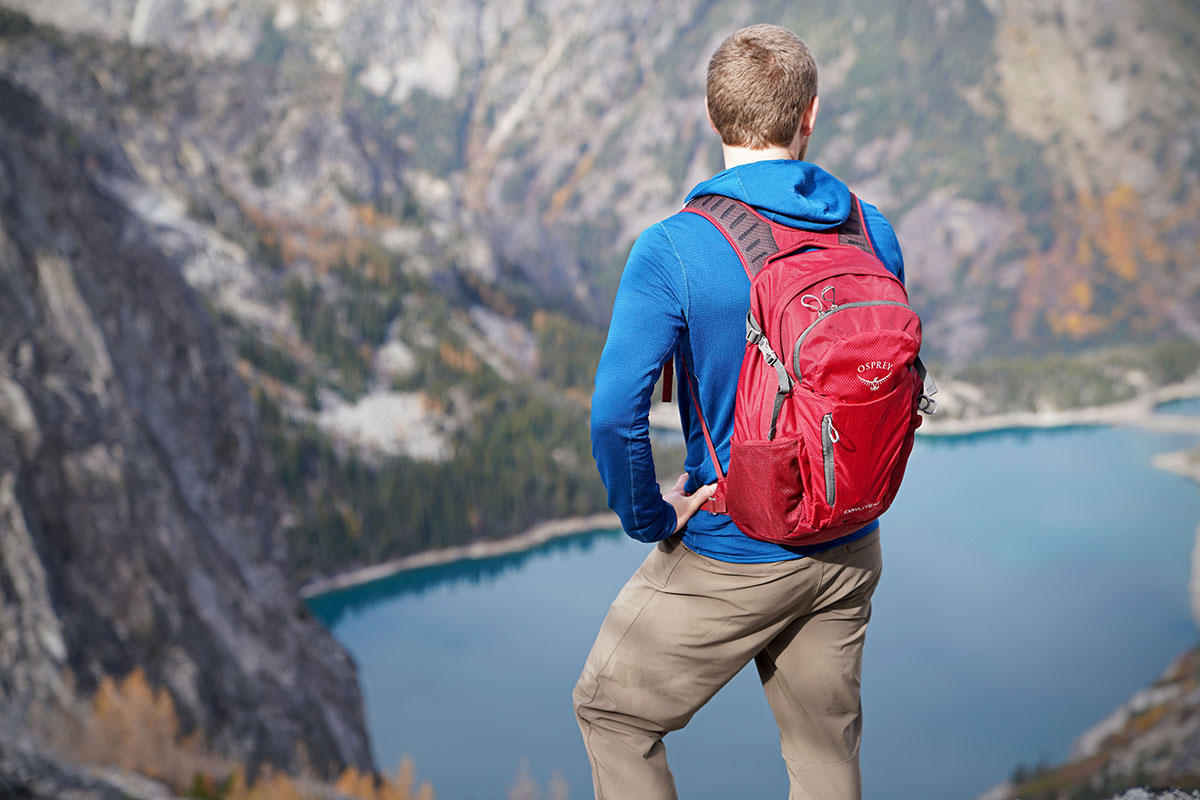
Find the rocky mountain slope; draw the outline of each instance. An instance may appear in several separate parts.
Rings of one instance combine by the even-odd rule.
[[[908,254],[914,291],[929,320],[931,347],[960,364],[986,350],[1025,351],[1059,340],[1082,343],[1200,333],[1194,247],[1200,235],[1200,61],[1195,44],[1200,15],[1193,4],[1172,0],[1153,3],[1010,0],[927,0],[899,5],[871,0],[844,3],[698,2],[631,7],[577,0],[485,5],[471,1],[388,3],[377,0],[129,0],[6,1],[39,19],[120,42],[165,48],[210,63],[266,62],[342,84],[356,106],[374,111],[405,146],[414,166],[450,181],[450,199],[499,254],[545,282],[564,270],[572,285],[610,291],[624,251],[641,226],[675,207],[686,188],[718,167],[717,149],[699,102],[706,56],[737,25],[765,19],[790,25],[807,37],[822,63],[823,118],[812,153],[895,218]]]
[[[77,693],[88,696],[104,678],[142,668],[153,685],[168,688],[183,731],[200,731],[214,751],[247,764],[306,765],[325,774],[371,765],[353,663],[325,630],[308,618],[288,574],[280,523],[280,489],[261,444],[249,398],[207,310],[111,182],[132,178],[133,169],[122,153],[43,108],[37,97],[0,78],[0,642],[0,727],[21,729],[36,715],[71,706]]]
[[[238,368],[249,383],[291,504],[291,551],[298,569],[311,572],[519,530],[536,521],[603,507],[589,457],[585,420],[588,361],[598,354],[600,333],[579,320],[599,306],[578,299],[591,293],[572,259],[561,259],[547,277],[526,270],[491,244],[485,223],[456,204],[455,180],[414,166],[407,144],[343,82],[306,64],[205,61],[187,53],[67,36],[5,11],[0,66],[79,131],[99,131],[126,155],[133,169],[106,182],[134,212],[191,285],[203,294],[238,355]]]

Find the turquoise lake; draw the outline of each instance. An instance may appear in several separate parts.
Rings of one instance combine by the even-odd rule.
[[[1043,432],[1007,432],[947,439],[919,439],[899,498],[883,519],[884,574],[877,592],[865,651],[863,769],[866,800],[969,800],[1012,773],[1014,766],[1064,758],[1074,738],[1160,674],[1175,656],[1198,641],[1187,592],[1194,535],[1200,520],[1200,492],[1194,484],[1151,467],[1154,454],[1195,445],[1195,438],[1125,429],[1080,428]],[[440,800],[504,800],[522,762],[545,791],[553,773],[562,773],[575,800],[591,797],[590,775],[570,705],[570,691],[609,603],[648,550],[616,530],[568,538],[527,553],[412,572],[312,599],[310,605],[357,661],[377,764],[392,772],[403,755],[412,756],[418,779],[431,781]],[[666,737],[668,755],[683,800],[787,797],[775,726],[751,665],[682,730]],[[1191,405],[1166,410],[1196,413]]]

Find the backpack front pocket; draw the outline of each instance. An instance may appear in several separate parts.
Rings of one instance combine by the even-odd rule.
[[[914,432],[921,419],[916,410],[916,398],[910,382],[904,381],[895,390],[866,403],[834,403],[821,419],[825,507],[818,512],[834,525],[861,524],[875,519],[890,505],[896,494],[913,441]]]
[[[773,441],[732,441],[729,471],[726,479],[728,513],[742,531],[753,538],[777,542],[789,542],[802,519],[806,488],[798,477],[807,472],[808,460],[802,440],[777,438]]]

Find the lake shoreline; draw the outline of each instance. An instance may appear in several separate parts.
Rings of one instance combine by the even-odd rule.
[[[917,432],[919,436],[961,436],[985,433],[1025,430],[1046,430],[1083,426],[1136,427],[1154,431],[1200,434],[1200,416],[1159,414],[1157,407],[1169,402],[1200,397],[1200,375],[1179,383],[1166,385],[1145,392],[1130,400],[1107,405],[1082,407],[1074,409],[1006,412],[959,419],[940,419],[936,416],[927,417]]]
[[[335,591],[361,585],[409,571],[464,561],[487,559],[527,551],[553,540],[589,532],[620,527],[619,518],[610,511],[595,514],[557,519],[538,524],[519,534],[495,540],[480,541],[458,546],[426,551],[372,565],[355,568],[307,582],[300,588],[300,596],[305,599]]]
[[[917,435],[933,438],[963,436],[1025,430],[1048,430],[1084,426],[1135,427],[1159,431],[1200,435],[1200,416],[1156,414],[1157,407],[1170,401],[1200,397],[1200,375],[1187,381],[1160,387],[1123,403],[1075,409],[1035,412],[1010,412],[963,419],[938,420],[934,417],[926,419]],[[620,528],[619,518],[610,511],[595,514],[564,518],[541,523],[517,535],[442,549],[426,551],[372,565],[355,568],[306,582],[300,589],[301,598],[307,598],[364,584],[404,572],[462,561],[478,560],[527,551],[553,540],[597,530]],[[1186,451],[1161,454],[1154,459],[1154,467],[1191,479],[1200,487],[1200,464],[1189,459]],[[1192,581],[1195,612],[1200,625],[1200,531],[1198,527],[1196,536],[1197,546]]]

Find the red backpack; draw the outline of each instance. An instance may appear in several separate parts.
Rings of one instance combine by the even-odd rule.
[[[723,472],[694,391],[691,396],[719,479],[716,492],[706,508],[713,513],[728,513],[740,530],[756,539],[784,544],[815,544],[845,536],[884,513],[898,491],[922,412],[933,413],[935,387],[920,360],[921,324],[901,281],[880,262],[866,232],[859,200],[852,195],[851,212],[844,224],[825,232],[804,231],[773,223],[739,201],[717,195],[695,197],[684,210],[709,218],[735,248],[751,281],[746,350],[738,381],[728,473]]]

